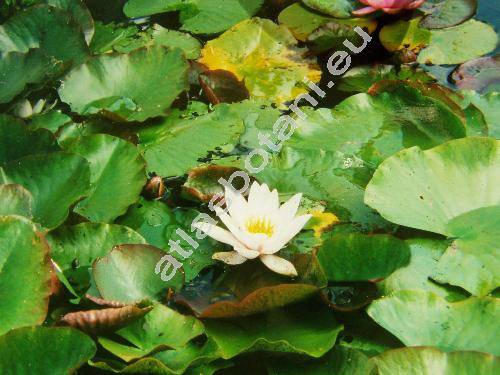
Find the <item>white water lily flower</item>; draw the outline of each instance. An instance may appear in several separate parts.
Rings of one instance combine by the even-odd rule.
[[[219,260],[231,265],[241,264],[250,259],[258,258],[271,270],[283,275],[296,276],[297,272],[293,264],[275,254],[280,250],[295,236],[300,232],[312,215],[307,214],[296,216],[302,194],[297,194],[280,207],[278,194],[276,190],[270,191],[269,187],[265,184],[260,185],[255,181],[251,187],[247,201],[242,195],[227,187],[225,191],[225,199],[228,207],[227,212],[220,208],[216,208],[216,213],[228,230],[212,224],[204,222],[195,223],[195,227],[199,229],[218,241],[231,245],[235,251],[214,253],[213,259]]]

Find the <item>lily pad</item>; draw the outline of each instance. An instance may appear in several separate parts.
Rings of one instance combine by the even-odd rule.
[[[308,91],[307,86],[302,81],[306,78],[317,83],[321,77],[321,72],[316,64],[315,59],[305,57],[305,50],[297,46],[297,42],[290,32],[285,27],[276,25],[270,20],[258,18],[241,22],[216,39],[209,41],[202,50],[202,55],[199,62],[212,70],[222,69],[232,72],[239,80],[243,80],[252,98],[260,98],[270,100],[277,103],[282,103]]]
[[[430,41],[431,35],[430,31],[424,28],[420,28],[419,25],[420,18],[415,18],[409,21],[400,21],[384,26],[380,32],[380,41],[387,50],[392,52],[404,49],[417,52],[428,45]]]
[[[232,358],[240,353],[263,350],[274,352],[297,353],[317,358],[321,357],[334,346],[337,336],[342,329],[341,325],[335,321],[328,308],[319,306],[309,306],[297,305],[284,309],[274,310],[265,315],[257,315],[236,320],[210,320],[205,322],[207,336],[216,342],[219,347],[222,358],[227,359]]]
[[[353,233],[354,234],[337,234],[326,240],[321,246],[318,252],[318,260],[325,273],[329,281],[362,281],[387,277],[396,270],[408,264],[410,257],[410,252],[408,247],[405,242],[389,235],[365,235]]]
[[[459,300],[465,298],[465,293],[460,293],[445,286],[442,286],[434,282],[429,279],[437,270],[438,261],[445,252],[450,242],[445,240],[418,238],[409,240],[406,240],[411,252],[411,259],[408,265],[397,270],[387,278],[378,284],[379,288],[384,295],[388,295],[395,292],[405,290],[423,290],[432,292],[448,300]]]
[[[318,13],[298,2],[296,2],[283,10],[279,15],[278,18],[279,23],[287,27],[299,41],[307,41],[310,35],[321,27],[327,24],[335,24],[341,26],[349,26],[353,29],[357,26],[367,30],[370,33],[374,32],[377,27],[377,21],[369,18],[359,18],[341,19]],[[330,6],[338,1],[329,2]],[[319,2],[323,0],[315,0]]]
[[[498,341],[495,329],[500,313],[499,299],[487,297],[471,297],[463,301],[450,303],[438,296],[430,292],[420,291],[401,291],[373,302],[367,311],[370,316],[380,325],[396,336],[407,346],[434,346],[444,351],[463,350],[479,351],[498,355],[500,351],[500,345]]]
[[[94,261],[93,266],[93,275],[97,289],[102,297],[106,299],[129,303],[137,302],[146,299],[157,300],[161,299],[161,294],[169,288],[179,289],[183,282],[184,277],[182,271],[178,270],[174,278],[168,282],[163,281],[155,271],[156,265],[166,253],[159,249],[148,245],[122,245],[116,247],[107,255]]]
[[[303,0],[303,3],[313,9],[318,11],[332,16],[338,18],[347,18],[351,17],[351,13],[354,11],[356,2],[353,0],[337,0],[333,1],[327,0]]]
[[[456,238],[438,263],[432,276],[436,281],[460,286],[475,295],[485,295],[500,286],[500,206],[481,208],[465,213],[454,218],[448,223],[446,230],[450,237]]]
[[[423,27],[430,29],[440,29],[455,26],[473,17],[477,9],[478,0],[427,0],[420,9],[427,15],[422,20],[420,24]]]
[[[0,166],[8,162],[16,160],[29,155],[47,153],[60,150],[54,137],[51,133],[43,129],[32,131],[19,119],[6,115],[0,114]]]
[[[12,184],[5,184],[0,186],[0,215],[16,215],[23,216],[27,218],[32,218],[32,209],[31,211],[33,197],[30,192],[20,185]]]
[[[305,107],[301,107],[304,119],[296,119],[297,128],[279,155],[271,160],[269,164],[257,177],[260,181],[265,182],[277,189],[283,194],[292,194],[301,192],[311,199],[328,201],[328,210],[336,214],[340,220],[358,223],[367,228],[385,227],[384,221],[363,203],[364,187],[368,182],[376,166],[392,154],[411,145],[429,148],[451,139],[465,136],[465,127],[461,120],[445,105],[434,99],[426,97],[416,89],[400,85],[394,92],[373,96],[365,94],[354,95],[343,101],[332,110],[321,108],[315,110]],[[423,107],[428,109],[424,111],[415,109]]]
[[[84,3],[80,0],[43,0],[40,2],[62,10],[69,14],[72,20],[78,24],[79,24],[86,40],[87,44],[91,44],[90,43],[94,34],[94,22],[92,16],[90,12]]]
[[[164,121],[164,129],[152,143],[142,143],[138,144],[144,151],[144,156],[147,162],[147,168],[149,172],[154,172],[163,177],[183,175],[192,168],[198,166],[202,160],[217,150],[229,152],[233,150],[237,143],[239,137],[244,131],[243,121],[227,103],[216,106],[214,111],[206,115],[182,120],[171,120],[167,117]]]
[[[0,322],[0,335],[14,328],[39,324],[43,322],[47,313],[50,291],[50,270],[48,254],[49,249],[43,237],[36,229],[35,225],[28,220],[18,216],[0,216],[0,309],[2,313],[2,318]],[[0,370],[2,366],[2,359],[0,359]],[[0,357],[4,358],[4,352]]]
[[[342,77],[341,82],[338,87],[339,90],[349,92],[367,92],[373,84],[385,80],[408,81],[418,81],[424,83],[430,83],[436,80],[424,70],[404,65],[399,67],[391,65],[376,65],[374,66],[360,66],[354,67],[345,73]]]
[[[370,360],[375,364],[380,375],[405,374],[411,375],[424,374],[442,375],[463,374],[476,374],[493,375],[500,370],[500,364],[498,358],[484,353],[460,351],[445,353],[435,348],[427,347],[422,347],[418,348],[407,348],[388,351]]]
[[[204,318],[222,318],[244,316],[260,313],[297,302],[305,299],[317,293],[318,287],[303,280],[293,283],[281,276],[269,271],[258,263],[252,262],[241,266],[228,272],[221,280],[212,280],[213,276],[211,272],[197,278],[183,288],[174,298],[177,303],[187,307],[197,316]],[[304,275],[306,271],[299,268],[299,274]]]
[[[0,372],[4,374],[53,374],[61,375],[74,371],[92,358],[96,350],[96,346],[90,337],[72,328],[60,327],[56,328],[42,327],[28,327],[14,330],[0,337]]]
[[[65,65],[82,62],[88,55],[88,48],[82,31],[78,24],[74,21],[70,15],[62,10],[46,5],[36,5],[22,12],[18,12],[0,27],[0,51],[2,51],[2,58],[0,62],[0,74],[8,80],[2,79],[1,86],[0,103],[6,103],[22,92],[27,84],[34,83],[41,83],[47,78],[55,76],[61,73]]]
[[[92,221],[97,222],[111,222],[119,216],[125,213],[128,207],[137,201],[146,181],[145,162],[138,149],[134,145],[119,138],[103,134],[99,134],[82,137],[73,142],[65,144],[66,149],[85,158],[90,163],[90,181],[92,188],[87,198],[77,204],[74,211]]]
[[[124,328],[116,332],[117,335],[128,341],[131,345],[121,345],[117,343],[113,344],[109,340],[102,338],[98,341],[107,349],[127,362],[143,357],[154,351],[158,351],[162,349],[182,349],[190,340],[204,333],[203,324],[195,318],[190,316],[185,316],[163,305],[156,304],[150,312],[139,320]],[[120,348],[119,351],[114,349]]]
[[[212,198],[218,194],[223,195],[224,193],[224,187],[218,181],[221,177],[228,181],[232,174],[238,170],[237,168],[214,165],[210,165],[192,169],[188,174],[188,177],[183,186],[183,190],[189,195],[203,202],[208,203]],[[238,190],[244,186],[233,186]]]
[[[0,171],[0,182],[20,184],[29,190],[33,196],[33,212],[34,220],[49,229],[57,228],[68,216],[70,206],[79,200],[88,192],[90,175],[87,161],[77,155],[58,152],[56,153],[31,155],[5,165]]]
[[[124,13],[130,17],[141,17],[165,12],[180,11],[180,20],[183,25],[181,29],[197,34],[215,34],[226,30],[237,23],[253,16],[263,4],[263,0],[247,0],[244,2],[238,0],[155,0],[151,1],[147,0],[129,0],[124,7]]]
[[[275,359],[269,360],[267,366],[270,375],[299,375],[303,374],[312,375],[364,375],[371,374],[375,366],[369,361],[369,357],[357,350],[337,345],[333,349],[318,360],[310,361],[294,361],[289,358],[283,359]]]
[[[84,64],[74,69],[63,78],[59,93],[61,100],[69,104],[73,111],[83,115],[101,113],[121,121],[144,121],[149,118],[163,115],[180,93],[187,88],[187,72],[188,66],[181,50],[177,49],[171,51],[163,47],[155,47],[148,49],[144,48],[133,51],[129,54],[111,55],[102,55],[94,57]],[[86,86],[81,87],[84,81]]]
[[[473,91],[463,91],[461,94],[465,96],[467,105],[471,104],[478,108],[483,116],[488,128],[488,135],[497,139],[500,139],[500,93],[494,92],[484,95],[480,95]]]
[[[452,79],[458,88],[464,90],[474,90],[480,93],[496,92],[500,91],[500,54],[493,57],[486,57],[472,60],[465,63],[458,67],[452,74]]]
[[[498,37],[494,29],[488,24],[472,19],[462,24],[457,26],[439,30],[431,30],[431,41],[427,48],[421,51],[418,57],[419,64],[427,64],[446,65],[459,64],[485,55],[495,50],[498,42]]]
[[[147,242],[169,253],[184,264],[184,275],[187,282],[191,281],[198,273],[206,267],[215,263],[211,256],[220,244],[208,237],[201,240],[195,237],[191,225],[200,213],[194,209],[190,210],[178,210],[172,211],[164,203],[157,201],[148,201],[141,198],[138,204],[131,206],[127,214],[119,219],[119,222],[132,228],[142,235],[143,235]],[[185,260],[182,255],[173,250],[170,241],[176,242],[186,251],[192,251],[192,254]],[[184,230],[184,236],[191,236],[192,240],[198,244],[196,248],[179,234],[177,230]]]
[[[127,227],[114,224],[88,223],[82,223],[74,226],[63,226],[48,234],[47,239],[51,247],[51,256],[57,262],[61,269],[72,284],[77,285],[79,290],[83,292],[87,290],[90,282],[89,275],[91,266],[94,260],[98,257],[102,257],[106,255],[116,246],[124,244],[142,244],[146,243],[145,239],[136,232]]]
[[[107,363],[103,362],[93,363],[92,366],[117,373],[145,373],[155,371],[155,373],[169,375],[180,375],[185,374],[187,375],[212,374],[204,369],[203,372],[196,372],[197,365],[209,364],[220,357],[218,353],[218,347],[212,340],[208,340],[205,344],[201,345],[191,342],[182,348],[175,350],[169,350],[161,351],[149,357],[142,358],[125,366],[121,365],[117,366],[114,362],[112,367]],[[98,341],[108,350],[119,356],[125,356],[129,353],[134,353],[133,347],[128,347],[106,339],[102,338]]]
[[[401,225],[451,236],[446,227],[453,218],[465,213],[479,208],[498,205],[500,201],[500,193],[494,181],[500,180],[500,142],[490,138],[472,137],[450,141],[433,149],[425,151],[415,147],[404,150],[386,160],[380,165],[366,189],[365,202],[378,211],[388,220]],[[470,181],[477,182],[472,185]]]

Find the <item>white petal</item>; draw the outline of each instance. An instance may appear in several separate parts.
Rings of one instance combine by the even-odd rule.
[[[214,239],[220,242],[230,245],[234,247],[241,247],[242,245],[239,240],[228,231],[215,225],[209,223],[203,222],[193,223],[194,227],[202,231],[209,236]]]
[[[298,275],[296,270],[292,263],[286,260],[275,255],[262,255],[260,258],[264,265],[273,271],[280,274],[290,276],[296,276]]]
[[[273,237],[271,241],[267,242],[261,252],[263,254],[274,254],[282,248],[294,237],[300,232],[312,215],[308,214],[296,217],[288,226],[280,228],[280,232]]]
[[[283,220],[290,220],[294,218],[296,214],[302,197],[302,193],[298,193],[292,197],[280,207],[280,218]]]
[[[230,265],[236,265],[244,263],[247,259],[239,254],[239,253],[235,251],[230,251],[232,252],[220,252],[213,254],[212,258],[216,260],[219,260],[226,263]]]
[[[258,185],[255,181],[250,190],[250,194],[248,198],[248,216],[271,216],[277,212],[279,208],[279,196],[277,190],[270,191],[270,190],[267,184]]]
[[[234,250],[236,251],[241,255],[248,259],[253,259],[257,258],[260,254],[258,251],[247,249],[246,247],[240,246],[236,247],[235,245]]]
[[[248,213],[248,204],[245,198],[240,194],[236,192],[232,189],[230,187],[226,187],[225,192],[225,197],[229,213],[239,226],[240,228],[243,227],[246,221]]]
[[[223,210],[221,208],[215,207],[215,211],[217,215],[226,226],[234,237],[241,243],[242,243],[244,247],[251,249],[256,249],[258,244],[249,234],[244,231],[240,229],[238,225],[232,217],[231,217]]]
[[[260,196],[261,186],[257,181],[254,181],[251,186],[250,189],[248,197],[248,204],[253,206],[257,204]]]

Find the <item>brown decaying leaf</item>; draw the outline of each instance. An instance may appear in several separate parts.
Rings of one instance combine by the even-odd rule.
[[[67,314],[61,318],[59,325],[65,325],[73,327],[90,334],[95,334],[107,332],[112,332],[126,326],[147,314],[153,307],[149,307],[141,308],[134,305],[123,306],[125,307],[112,308],[108,308],[97,310],[80,311]]]
[[[86,294],[85,296],[87,299],[100,306],[111,307],[116,307],[114,308],[120,307],[124,307],[128,305],[126,304],[118,301],[114,301],[106,300],[102,298],[90,295],[91,294]]]
[[[250,95],[243,81],[241,81],[232,73],[225,70],[218,69],[216,70],[208,70],[200,74],[198,77],[199,82],[207,98],[212,104],[229,103],[233,103],[248,99]]]
[[[144,188],[144,194],[147,198],[154,199],[158,199],[162,197],[165,193],[165,187],[163,179],[159,176],[153,176],[151,179],[150,178]]]

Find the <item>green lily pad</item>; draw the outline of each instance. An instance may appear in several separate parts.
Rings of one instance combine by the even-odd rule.
[[[472,91],[464,91],[460,93],[465,96],[465,99],[468,104],[466,105],[473,104],[477,108],[478,108],[483,116],[488,128],[488,135],[497,139],[500,139],[500,93],[494,92],[484,95],[480,95],[476,92]]]
[[[0,215],[16,215],[23,216],[27,218],[32,218],[32,202],[33,198],[30,192],[20,185],[12,184],[5,184],[0,186]]]
[[[184,52],[187,59],[196,59],[200,56],[201,50],[201,43],[195,38],[190,35],[190,34],[164,28],[157,24],[153,25],[152,37],[155,44],[162,45],[169,48],[180,48]]]
[[[353,233],[351,234],[341,234],[335,235],[325,241],[321,246],[318,252],[318,260],[325,273],[329,281],[362,281],[387,277],[396,270],[408,264],[410,259],[410,252],[408,247],[405,242],[389,235],[365,235]]]
[[[436,271],[439,259],[444,254],[449,243],[448,241],[442,240],[419,238],[406,240],[411,252],[411,258],[410,263],[406,266],[397,270],[387,278],[378,284],[379,288],[384,295],[388,295],[395,292],[403,290],[423,290],[432,292],[448,300],[459,300],[464,298],[465,293],[460,293],[433,282],[429,279]]]
[[[421,21],[420,25],[429,29],[440,29],[455,26],[473,17],[477,9],[478,0],[427,0],[420,8],[426,15]]]
[[[124,244],[142,244],[146,243],[145,239],[138,233],[127,227],[114,224],[88,223],[83,223],[73,226],[63,226],[48,234],[47,239],[51,248],[51,255],[72,284],[77,285],[79,290],[83,292],[88,289],[90,281],[90,269],[93,262],[97,257],[102,257],[106,255],[116,246]]]
[[[121,245],[115,247],[109,254],[101,258],[97,258],[93,264],[93,275],[96,286],[100,294],[104,299],[129,303],[140,301],[146,299],[157,300],[161,299],[161,294],[169,288],[179,289],[183,282],[184,277],[182,270],[178,270],[172,280],[166,282],[161,279],[159,275],[154,272],[157,264],[166,253],[157,248],[147,245]]]
[[[339,90],[347,92],[367,92],[375,83],[386,80],[405,81],[418,81],[424,83],[432,83],[436,80],[425,71],[421,69],[404,65],[398,67],[391,65],[380,65],[370,66],[366,65],[354,67],[344,74],[338,87]]]
[[[195,318],[190,316],[185,316],[163,305],[156,304],[152,311],[139,320],[124,328],[115,333],[134,346],[116,344],[112,344],[110,340],[102,338],[98,341],[108,350],[128,362],[145,356],[154,351],[158,351],[158,349],[182,349],[190,340],[204,333],[203,324]],[[113,350],[118,347],[120,350]]]
[[[298,2],[296,2],[283,10],[279,15],[278,18],[279,23],[287,27],[298,40],[306,42],[312,33],[321,27],[327,24],[335,24],[341,26],[350,26],[353,30],[356,25],[366,30],[370,33],[374,32],[377,27],[377,21],[367,18],[356,18],[342,19],[318,13]],[[330,1],[328,6],[334,6],[338,3],[344,3],[350,0],[342,0],[340,1]],[[321,1],[327,3],[323,0],[313,0],[318,2]]]
[[[274,310],[265,315],[257,315],[236,320],[209,320],[205,322],[207,336],[214,340],[219,347],[222,358],[227,359],[232,358],[240,353],[263,350],[272,352],[297,353],[317,358],[321,357],[334,346],[337,336],[342,329],[341,325],[336,322],[328,308],[320,306],[312,306],[310,302],[308,305],[298,305],[279,310]]]
[[[479,208],[497,205],[500,203],[500,194],[495,182],[500,179],[500,142],[490,138],[479,138],[471,137],[451,141],[432,149],[425,151],[415,147],[404,150],[386,160],[380,165],[366,189],[365,202],[378,211],[388,220],[401,225],[451,236],[446,227],[452,219],[462,214]]]
[[[105,23],[98,21],[95,24],[95,33],[89,47],[93,53],[105,53],[111,51],[125,43],[128,43],[139,32],[139,28],[135,24],[127,25],[123,25],[115,22]]]
[[[289,358],[283,359],[273,359],[268,361],[267,366],[270,375],[300,375],[304,374],[311,375],[364,375],[371,374],[375,364],[369,362],[369,357],[357,350],[341,346],[335,346],[332,350],[319,359],[312,361],[294,361]]]
[[[0,309],[2,313],[2,318],[0,322],[0,335],[14,328],[43,323],[48,310],[48,301],[50,293],[50,268],[48,255],[49,249],[43,237],[36,229],[35,225],[28,220],[18,216],[0,216]],[[2,361],[0,358],[0,370]]]
[[[473,19],[457,26],[439,30],[431,30],[431,41],[427,48],[421,51],[418,57],[418,63],[423,64],[449,65],[462,63],[469,60],[483,56],[495,50],[498,42],[498,37],[494,29],[489,25]]]
[[[191,342],[182,348],[175,350],[169,350],[161,351],[149,357],[142,358],[125,366],[121,365],[118,366],[114,363],[109,364],[105,362],[92,363],[92,366],[116,373],[147,373],[153,371],[158,374],[173,375],[180,375],[185,374],[187,375],[212,374],[204,369],[203,372],[196,372],[197,366],[203,366],[203,364],[209,364],[220,357],[218,353],[218,347],[212,340],[208,340],[205,344],[201,345]],[[126,348],[122,345],[107,339],[102,338],[98,341],[108,350],[119,356],[127,355],[127,353],[133,353],[133,347]]]
[[[268,19],[255,18],[241,22],[216,39],[209,41],[202,50],[202,56],[198,61],[211,70],[216,70],[220,69],[230,71],[240,80],[244,81],[252,99],[266,99],[278,103],[283,103],[309,91],[303,80],[307,77],[310,81],[317,82],[321,79],[321,72],[317,66],[315,59],[305,57],[305,49],[297,47],[297,42],[288,29],[282,26],[278,26]]]
[[[313,9],[318,11],[332,16],[338,18],[350,18],[351,14],[355,9],[355,0],[337,0],[333,1],[327,0],[303,0],[303,3]]]
[[[83,33],[78,25],[69,14],[59,9],[44,5],[37,5],[22,12],[18,12],[0,27],[0,51],[2,51],[2,59],[0,59],[0,74],[8,80],[1,79],[0,88],[0,103],[7,103],[23,90],[27,84],[44,82],[45,78],[54,76],[60,73],[65,65],[82,62],[88,55],[88,49]]]
[[[32,131],[19,119],[6,115],[0,114],[0,166],[8,162],[16,160],[28,155],[48,153],[59,150],[54,136],[49,132],[44,129]]]
[[[90,337],[72,328],[60,327],[55,328],[41,327],[27,327],[14,330],[0,337],[0,373],[5,374],[47,374],[62,375],[74,371],[88,361],[95,354],[96,346]]]
[[[500,354],[500,345],[498,341],[495,329],[500,313],[499,299],[487,297],[471,297],[463,301],[450,303],[438,296],[430,292],[420,291],[401,291],[373,302],[367,311],[370,316],[380,325],[396,336],[407,346],[434,346],[444,351],[463,350],[469,350],[490,353],[496,355]]]
[[[180,93],[187,88],[187,73],[188,65],[180,49],[170,51],[163,47],[154,47],[149,49],[138,49],[128,54],[96,56],[84,64],[74,69],[63,78],[59,93],[61,100],[69,104],[72,110],[83,115],[102,113],[122,121],[144,121],[149,118],[163,115]],[[81,87],[84,81],[86,86]]]
[[[460,286],[475,295],[485,295],[500,286],[500,206],[480,208],[476,210],[465,213],[454,218],[447,224],[446,231],[451,237],[456,238],[436,266],[432,276],[436,281]]]
[[[163,177],[182,175],[200,164],[200,160],[219,149],[226,152],[232,151],[236,145],[239,137],[244,131],[243,122],[231,107],[231,105],[222,104],[215,107],[214,111],[206,115],[178,121],[174,120],[174,125],[168,117],[164,122],[165,126],[163,132],[151,143],[140,143],[139,145],[144,152],[144,156],[147,162],[147,168],[149,172],[154,172]]]
[[[50,110],[50,111],[34,115],[30,119],[29,124],[29,128],[33,130],[40,129],[45,129],[51,131],[49,132],[55,133],[63,126],[72,122],[72,119],[67,115],[63,113],[59,110]]]
[[[65,144],[66,149],[85,158],[90,163],[90,181],[92,188],[87,198],[77,204],[74,211],[92,221],[99,222],[111,222],[126,212],[128,207],[137,201],[146,181],[145,162],[138,149],[134,145],[119,138],[103,134],[80,137],[76,141]]]
[[[500,369],[500,364],[498,358],[484,353],[460,351],[448,353],[445,353],[435,348],[427,347],[422,347],[418,348],[407,348],[388,351],[370,360],[375,364],[380,375],[405,374],[410,375],[425,374],[442,375],[463,374],[472,375],[476,374],[493,375],[497,373]]]
[[[147,0],[129,0],[124,7],[124,13],[130,17],[139,17],[166,12],[175,11],[180,11],[180,20],[182,24],[182,29],[197,34],[215,34],[226,30],[239,22],[251,17],[257,12],[264,2],[263,0],[247,0],[243,2],[239,0],[157,0],[151,1]]]
[[[78,155],[56,152],[58,153],[31,155],[5,165],[0,171],[0,183],[21,184],[33,194],[33,212],[34,220],[49,229],[57,228],[68,216],[70,206],[79,200],[88,192],[90,175],[87,161]]]
[[[62,10],[69,14],[72,20],[80,26],[85,38],[87,44],[90,44],[94,34],[94,22],[92,16],[90,12],[84,3],[80,0],[43,0],[40,2]]]
[[[424,28],[419,27],[420,18],[415,18],[409,21],[403,21],[403,20],[384,26],[380,32],[380,40],[382,44],[388,51],[393,52],[404,49],[417,52],[429,44],[431,36],[431,32]]]
[[[119,219],[119,223],[131,227],[139,233],[151,244],[170,253],[180,261],[184,263],[184,272],[186,282],[190,281],[204,268],[215,263],[212,256],[215,251],[220,244],[208,237],[204,239],[200,240],[195,236],[192,230],[191,225],[193,221],[200,213],[195,210],[180,210],[172,211],[164,203],[157,201],[148,201],[141,198],[137,204],[130,207],[129,211]],[[170,241],[177,242],[186,251],[192,251],[192,254],[186,260],[178,253],[170,249]],[[175,231],[182,230],[195,241],[199,244],[196,249]]]
[[[296,119],[297,128],[279,155],[271,160],[269,165],[256,176],[260,181],[268,183],[283,194],[292,194],[301,192],[311,199],[328,201],[328,210],[335,214],[343,221],[349,221],[361,224],[364,228],[385,227],[384,221],[363,203],[364,187],[368,182],[376,166],[386,158],[398,151],[411,145],[429,148],[451,139],[465,136],[465,128],[460,118],[444,104],[432,98],[426,97],[416,89],[400,85],[395,91],[372,96],[365,94],[354,95],[343,101],[332,110],[322,108],[315,110],[301,106],[305,119]],[[421,107],[429,108],[425,111],[414,110]]]

